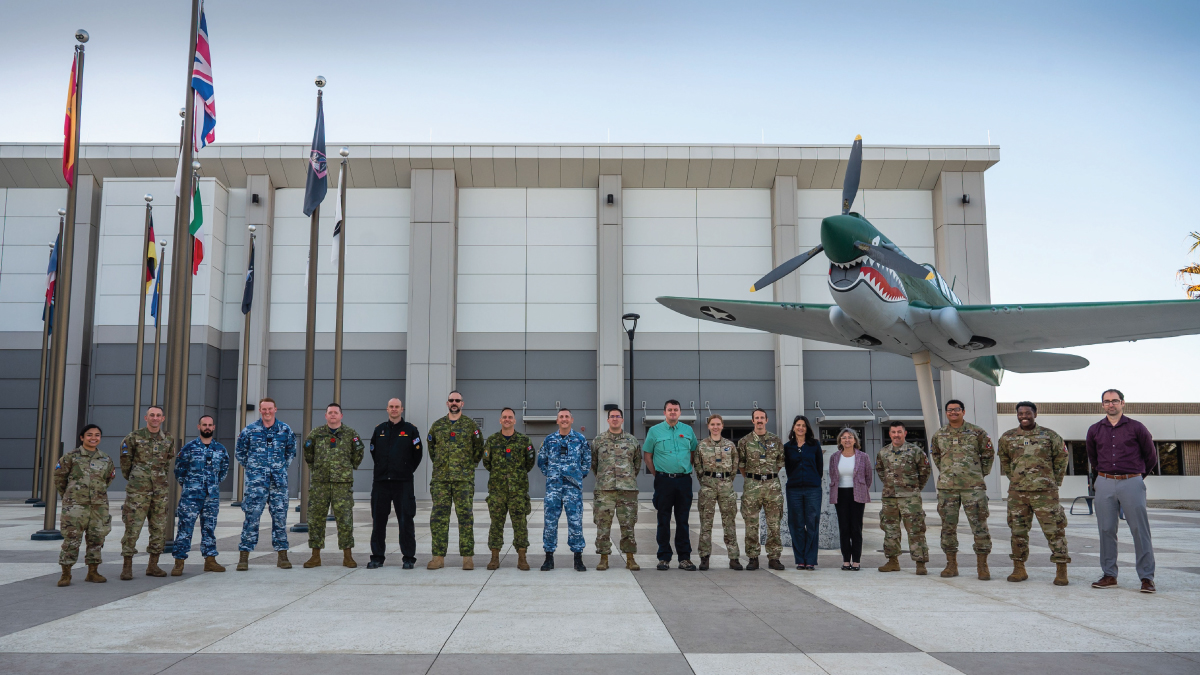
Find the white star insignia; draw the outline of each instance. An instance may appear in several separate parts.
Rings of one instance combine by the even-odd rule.
[[[736,319],[734,316],[718,308],[710,306],[701,306],[701,312],[705,315],[716,320],[726,322],[732,322]]]

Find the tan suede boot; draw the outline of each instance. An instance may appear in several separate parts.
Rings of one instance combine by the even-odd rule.
[[[609,554],[601,554],[600,558],[600,562],[597,564],[596,569],[598,571],[606,571],[609,567]]]
[[[916,564],[916,569],[915,574],[921,576],[927,575],[927,570],[926,563],[922,561],[918,561]]]
[[[203,570],[206,572],[222,572],[227,571],[225,567],[219,564],[214,556],[206,556]]]
[[[148,563],[145,574],[152,577],[166,577],[167,573],[159,567],[158,563],[160,554],[150,554]]]
[[[473,556],[463,556],[462,570],[474,570]]]
[[[307,569],[310,568],[314,568],[322,565],[321,554],[321,549],[317,548],[312,549],[312,554],[309,560],[303,563],[303,567]]]
[[[1057,569],[1053,584],[1057,586],[1064,586],[1069,585],[1069,582],[1067,574],[1067,563],[1061,563],[1056,563]]]
[[[237,565],[235,566],[236,571],[248,571],[249,551],[239,551],[239,559]]]
[[[357,564],[352,555],[352,549],[348,548],[343,550],[344,555],[343,566],[349,568],[357,568]]]
[[[1007,581],[1012,582],[1020,582],[1028,579],[1028,575],[1026,571],[1024,561],[1014,560],[1013,563],[1013,572],[1007,577]]]
[[[178,558],[174,560],[174,565],[170,573],[170,575],[175,577],[182,576],[184,569],[185,560]]]
[[[500,564],[499,555],[500,552],[499,549],[490,549],[491,553],[491,558],[489,562],[486,567],[486,569],[491,570],[497,570]]]
[[[977,574],[979,580],[991,580],[990,572],[987,561],[988,554],[977,555]]]
[[[132,556],[123,556],[123,564],[122,571],[119,577],[122,580],[132,580]]]
[[[427,566],[427,569],[432,570],[442,569],[444,566],[444,556],[433,556]]]
[[[72,577],[71,571],[72,565],[60,564],[62,571],[61,576],[57,583],[57,587],[65,587],[70,585]]]
[[[527,549],[522,548],[517,550],[518,554],[518,561],[517,565],[519,570],[524,571],[529,571],[530,567],[529,566],[526,556]]]
[[[287,551],[277,551],[277,567],[281,569],[291,569],[292,565],[289,560]]]
[[[108,580],[103,576],[98,573],[98,564],[88,564],[88,572],[84,581],[96,583],[104,583]]]
[[[640,570],[640,567],[634,558],[634,553],[626,553],[626,569],[632,571],[636,571]]]
[[[902,570],[898,561],[898,557],[893,556],[889,556],[887,561],[884,565],[877,568],[879,572],[894,572]]]
[[[947,559],[946,566],[940,574],[941,577],[945,578],[958,577],[957,556],[956,552],[949,552],[945,554]]]

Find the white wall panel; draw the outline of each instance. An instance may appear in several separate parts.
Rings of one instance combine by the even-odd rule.
[[[760,218],[771,218],[770,189],[730,189],[724,190],[702,189],[697,191],[696,212],[697,217]]]
[[[525,303],[483,304],[459,303],[457,307],[457,332],[505,332],[522,333],[526,332]]]
[[[625,275],[638,274],[697,274],[697,255],[695,246],[677,246],[671,245],[649,246],[633,246],[625,245],[623,262]]]
[[[500,217],[494,218],[468,217],[460,217],[458,224],[458,236],[460,245],[479,246],[489,245],[496,246],[526,246],[526,219],[522,217]]]
[[[588,218],[595,222],[597,202],[595,189],[578,189],[552,188],[550,189],[528,189],[527,194],[527,215],[531,218],[566,217]]]
[[[595,276],[597,260],[594,246],[532,246],[528,246],[528,271],[530,275],[547,274],[577,274]],[[590,301],[595,302],[594,296]]]
[[[532,333],[543,332],[572,333],[580,332],[593,333],[597,330],[597,318],[595,303],[587,304],[528,304],[527,330]]]
[[[458,205],[459,218],[484,217],[492,218],[515,217],[523,218],[527,216],[527,191],[523,189],[495,188],[461,188],[459,192]]]
[[[597,282],[595,275],[581,274],[544,275],[540,274],[521,278],[528,304],[554,304],[558,303],[595,305]]]
[[[624,246],[695,246],[697,242],[697,224],[695,218],[634,218],[624,217],[623,222],[622,238]]]
[[[677,217],[694,218],[696,214],[696,189],[624,189],[622,197],[625,203],[622,211],[624,219],[647,217]]]
[[[697,244],[703,246],[738,247],[765,247],[769,253],[772,246],[769,217],[765,219],[733,218],[700,218],[697,222]]]
[[[526,295],[526,279],[525,275],[507,274],[472,274],[468,275],[460,275],[458,281],[458,303],[512,303],[518,301],[523,301]]]
[[[708,247],[702,246],[697,249],[698,263],[701,276],[712,275],[740,274],[753,275],[757,273],[759,278],[773,268],[770,247]]]
[[[594,216],[590,218],[536,218],[530,217],[527,222],[527,244],[531,246],[541,246],[548,245],[596,247],[596,220]]]
[[[525,246],[468,246],[460,243],[459,247],[458,272],[459,276],[474,274],[524,274],[526,270],[526,259],[527,251]]]
[[[624,300],[626,304],[654,303],[656,297],[663,296],[698,297],[698,281],[696,275],[637,275],[625,274],[624,279]]]

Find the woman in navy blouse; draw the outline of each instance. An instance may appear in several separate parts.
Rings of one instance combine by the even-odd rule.
[[[786,493],[788,512],[788,523],[797,570],[815,570],[818,562],[817,557],[820,515],[822,504],[822,476],[823,472],[822,449],[807,418],[799,414],[794,420],[787,442],[784,447],[787,478]]]

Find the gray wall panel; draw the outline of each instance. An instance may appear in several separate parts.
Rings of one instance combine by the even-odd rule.
[[[457,357],[458,381],[461,385],[462,380],[500,379],[523,380],[525,376],[526,364],[526,351],[474,350],[460,350]]]
[[[708,380],[743,380],[774,381],[774,370],[773,351],[701,351],[699,354],[700,378]]]
[[[804,365],[805,381],[814,380],[835,380],[850,379],[861,380],[870,379],[870,361],[871,353],[866,351],[815,351],[805,350],[804,355]],[[806,393],[806,403],[810,402],[814,397]]]

